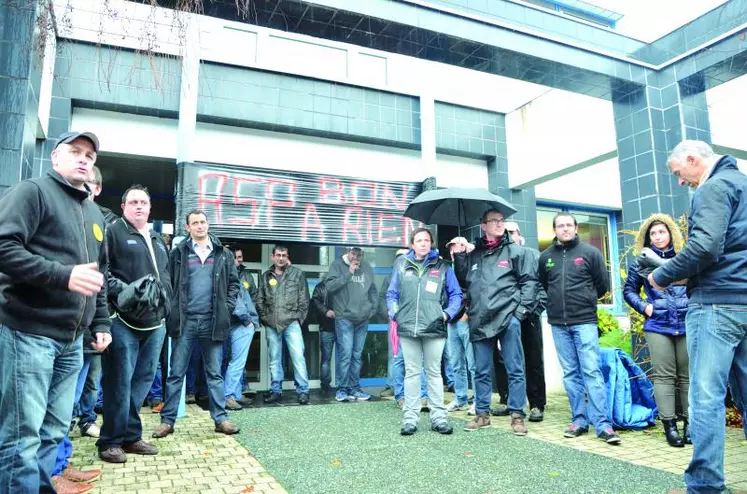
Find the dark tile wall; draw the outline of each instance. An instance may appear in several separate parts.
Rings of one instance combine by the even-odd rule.
[[[496,157],[507,158],[507,153],[505,125],[505,115],[498,113],[439,102],[435,102],[436,142],[437,152],[481,159]]]
[[[0,10],[0,192],[21,180],[32,177],[34,164],[35,140],[38,124],[39,90],[41,75],[39,68],[40,61],[35,47],[39,36],[34,32],[37,2],[21,2],[3,6]]]
[[[676,82],[675,69],[671,67],[648,79],[649,85],[637,87],[634,91],[613,90],[613,103],[623,206],[622,211],[622,229],[637,230],[643,220],[654,213],[665,213],[676,218],[688,210],[690,202],[688,190],[680,186],[668,169],[667,160],[672,149],[683,139],[697,139],[710,142],[710,129],[703,77],[694,77],[680,83]]]
[[[55,85],[53,91],[55,96],[76,100],[76,106],[80,106],[148,115],[173,117],[178,113],[180,92],[181,64],[177,58],[162,56],[149,56],[124,49],[71,42],[64,42],[59,44],[55,69]]]
[[[407,147],[417,147],[420,143],[420,108],[418,98],[370,89],[289,75],[207,63],[202,63],[200,69],[198,110],[198,120],[219,120],[230,124],[256,127],[352,140],[379,141]]]

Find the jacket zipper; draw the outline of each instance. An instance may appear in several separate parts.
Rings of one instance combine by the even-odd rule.
[[[90,262],[90,258],[87,246],[87,239],[85,225],[85,220],[83,212],[83,208],[82,204],[79,204],[79,209],[81,218],[83,243],[86,256],[86,263]],[[85,309],[86,305],[87,297],[83,296],[83,304],[81,310],[81,314],[79,319],[74,330],[74,335],[73,342],[77,337],[77,333],[83,318],[85,314]]]
[[[567,249],[563,248],[562,276],[561,283],[562,290],[563,316],[563,322],[567,325],[567,316],[565,291],[566,277],[566,250]]]

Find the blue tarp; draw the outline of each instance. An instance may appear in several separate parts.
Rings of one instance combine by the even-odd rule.
[[[607,391],[607,415],[615,429],[642,429],[655,425],[655,419],[657,415],[657,408],[654,400],[653,385],[641,369],[628,354],[618,348],[600,348],[600,365]]]

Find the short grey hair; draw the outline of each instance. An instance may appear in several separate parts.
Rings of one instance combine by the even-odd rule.
[[[688,156],[696,156],[705,159],[711,158],[714,154],[714,152],[710,145],[702,141],[696,140],[683,140],[674,148],[667,161],[675,160],[679,162],[683,161]]]

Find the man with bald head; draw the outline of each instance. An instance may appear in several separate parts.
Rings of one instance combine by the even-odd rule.
[[[102,352],[111,342],[109,313],[106,306],[104,238],[104,218],[94,203],[88,199],[90,191],[86,184],[97,156],[99,140],[91,132],[66,132],[60,136],[51,156],[53,167],[44,177],[23,181],[10,188],[0,199],[0,311],[0,466],[0,492],[54,492],[51,476],[58,446],[70,424],[77,378],[83,364],[83,332],[90,331],[93,337],[92,348]]]

